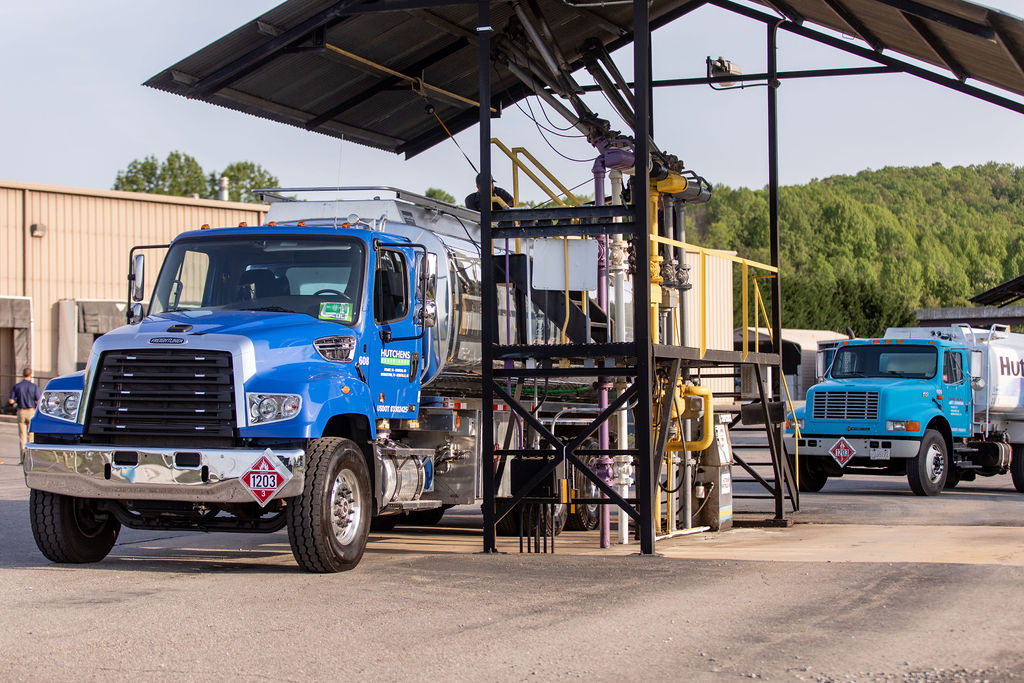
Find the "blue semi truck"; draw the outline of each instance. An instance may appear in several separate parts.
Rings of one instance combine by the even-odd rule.
[[[180,234],[169,246],[143,316],[145,251],[132,254],[129,323],[97,339],[85,369],[47,383],[24,463],[34,537],[42,553],[55,562],[94,562],[108,555],[121,528],[251,532],[287,530],[295,560],[309,572],[333,572],[353,568],[362,557],[371,523],[386,528],[400,518],[435,524],[449,507],[479,501],[482,494],[480,451],[480,262],[478,214],[393,188],[357,188],[378,195],[361,200],[295,201],[277,195],[265,225],[196,230]],[[595,506],[574,506],[569,526],[592,529],[597,521]],[[550,400],[537,415],[560,413],[562,404]],[[501,324],[498,339],[515,341],[513,327]],[[495,422],[495,435],[504,432],[506,411]],[[551,325],[542,312],[530,325]],[[562,390],[570,401],[586,392]],[[562,416],[559,429],[573,421]]]
[[[883,338],[831,342],[818,353],[823,381],[808,390],[805,406],[796,409],[787,424],[785,443],[790,457],[797,455],[801,491],[819,491],[829,478],[851,473],[905,476],[916,495],[930,496],[977,477],[1011,473],[1016,490],[1024,493],[1024,337],[1001,325],[985,331],[960,324],[941,328],[889,328]]]

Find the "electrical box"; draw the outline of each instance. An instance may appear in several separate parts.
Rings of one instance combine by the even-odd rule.
[[[694,505],[697,511],[693,523],[698,526],[706,526],[715,531],[723,531],[731,528],[733,519],[731,466],[733,459],[728,427],[724,424],[716,424],[715,429],[715,438],[710,447],[700,452],[697,471],[694,480]]]
[[[745,364],[741,366],[740,375],[740,389],[741,399],[760,399],[761,397],[757,384],[757,377],[754,366],[749,364]],[[772,398],[772,377],[773,367],[762,368],[766,393],[769,400]]]

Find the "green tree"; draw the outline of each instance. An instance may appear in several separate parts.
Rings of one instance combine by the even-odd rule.
[[[442,189],[431,187],[426,190],[425,196],[432,199],[450,204],[456,205],[457,201],[455,197]]]
[[[170,152],[160,168],[157,178],[159,185],[158,193],[179,196],[188,196],[209,197],[208,186],[203,169],[194,157],[178,151]]]
[[[208,197],[219,197],[219,181],[222,176],[228,178],[228,200],[238,202],[259,202],[260,198],[255,194],[253,190],[274,188],[280,185],[278,178],[265,169],[260,165],[250,161],[239,161],[228,165],[221,173],[214,172],[209,175],[209,184]]]
[[[220,176],[229,178],[229,200],[255,202],[260,200],[252,194],[254,189],[278,186],[279,180],[260,165],[247,161],[231,163],[220,173],[215,172],[207,175],[194,157],[179,151],[172,151],[162,163],[153,154],[130,162],[125,169],[118,171],[112,189],[127,191],[213,199],[218,197]]]
[[[118,171],[112,189],[132,192],[157,193],[160,187],[159,175],[161,163],[154,156],[150,155],[141,160],[132,160],[126,169]]]

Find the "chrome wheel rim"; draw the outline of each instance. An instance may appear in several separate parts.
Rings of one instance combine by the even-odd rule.
[[[355,473],[348,469],[343,469],[335,478],[332,488],[330,505],[331,517],[331,523],[334,535],[339,544],[346,545],[352,542],[356,537],[362,515],[362,503]]]
[[[945,469],[945,458],[940,448],[934,444],[929,446],[926,456],[927,475],[930,482],[937,484],[940,480]]]

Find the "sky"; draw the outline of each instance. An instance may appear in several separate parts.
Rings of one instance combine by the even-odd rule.
[[[452,140],[410,159],[141,86],[145,80],[278,4],[270,0],[54,0],[32,3],[7,0],[0,4],[0,87],[0,179],[109,190],[119,170],[150,154],[162,159],[175,149],[194,156],[208,173],[240,160],[256,162],[277,176],[283,186],[388,185],[419,192],[435,186],[460,198],[472,191],[475,173]],[[779,90],[780,180],[784,185],[889,166],[978,164],[993,161],[1024,165],[1024,116],[905,74],[786,81]],[[659,89],[655,96],[655,141],[715,185],[762,187],[767,183],[766,89],[762,86],[716,92],[705,86]],[[725,56],[750,74],[766,70],[764,25],[712,7],[706,7],[653,33],[654,78],[703,77],[706,57]],[[549,137],[555,152],[525,113],[511,107],[493,125],[493,133],[509,146],[525,146],[568,185],[589,187],[592,150],[584,141]],[[779,38],[779,70],[872,65],[862,60],[782,31]],[[478,158],[475,127],[455,137],[470,158]],[[494,156],[494,175],[499,185],[510,184],[510,165]],[[987,6],[1022,15],[1019,0],[987,0]],[[588,100],[598,114],[614,121],[609,104],[597,95]],[[631,48],[615,57],[630,78]],[[525,191],[526,198],[539,198],[539,192]]]

